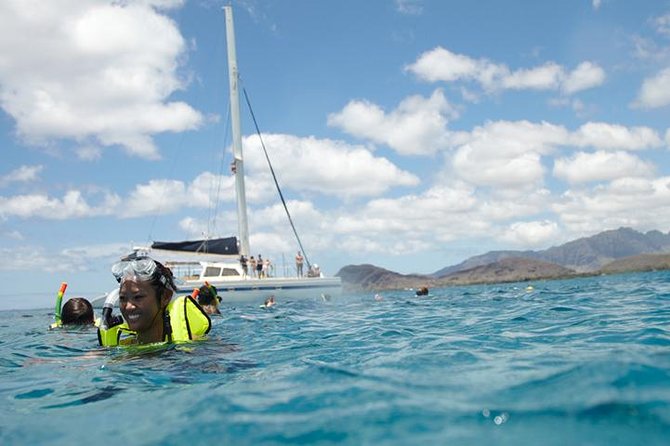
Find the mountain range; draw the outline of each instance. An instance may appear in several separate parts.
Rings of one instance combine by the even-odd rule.
[[[345,289],[356,291],[429,287],[482,283],[490,283],[565,278],[580,275],[603,274],[664,269],[670,269],[670,233],[666,234],[656,230],[642,233],[630,228],[622,228],[605,231],[593,236],[578,239],[540,251],[493,251],[470,258],[456,265],[445,267],[431,274],[401,274],[368,264],[344,266],[336,275],[342,279]]]

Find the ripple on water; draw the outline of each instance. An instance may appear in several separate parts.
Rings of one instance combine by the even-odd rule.
[[[0,441],[4,444],[78,443],[81,438],[114,438],[117,442],[133,444],[283,444],[540,444],[665,444],[670,436],[670,276],[668,272],[541,282],[513,284],[432,289],[429,297],[416,298],[411,291],[384,292],[382,300],[375,300],[373,292],[330,301],[283,301],[268,311],[254,306],[224,307],[207,341],[152,349],[98,349],[94,331],[45,330],[52,317],[43,310],[32,312],[0,312],[3,335],[0,345],[1,394]],[[111,420],[131,420],[122,428]],[[26,414],[41,422],[26,423]],[[158,407],[162,423],[154,423]],[[68,428],[76,419],[77,431]]]

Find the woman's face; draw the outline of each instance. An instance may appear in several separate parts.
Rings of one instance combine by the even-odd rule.
[[[127,322],[130,329],[139,334],[151,330],[157,323],[162,324],[162,309],[157,298],[155,290],[148,281],[138,281],[131,279],[125,279],[121,285],[119,295],[119,304],[122,315]]]

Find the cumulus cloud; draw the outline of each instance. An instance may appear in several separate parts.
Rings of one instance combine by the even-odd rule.
[[[524,189],[535,188],[542,183],[545,170],[541,162],[541,156],[551,153],[556,145],[564,143],[567,139],[569,133],[565,128],[544,122],[539,124],[523,121],[516,122],[500,121],[488,123],[472,130],[466,142],[458,148],[450,161],[453,174],[472,184],[483,186]]]
[[[544,247],[559,236],[560,230],[557,223],[549,220],[543,220],[541,221],[515,222],[508,227],[502,235],[501,239],[514,245],[526,248]]]
[[[670,13],[654,18],[652,21],[656,31],[660,34],[670,37]]]
[[[670,104],[670,68],[666,68],[658,73],[654,76],[644,80],[641,87],[636,100],[633,104],[634,107],[647,108],[657,108],[666,106]]]
[[[0,186],[4,186],[13,183],[22,183],[33,182],[38,180],[38,174],[43,170],[44,166],[40,165],[32,165],[34,166],[23,165],[5,175],[0,176]]]
[[[180,1],[154,0],[127,2],[92,0],[84,3],[72,0],[62,0],[36,3],[31,1],[9,0],[0,4],[0,106],[15,119],[18,134],[29,143],[40,144],[53,140],[69,139],[95,146],[120,146],[129,154],[150,159],[159,158],[152,136],[162,132],[179,132],[197,127],[202,121],[201,114],[183,102],[170,101],[169,96],[186,85],[178,71],[185,54],[185,43],[175,23],[161,12],[160,8],[180,6]],[[83,151],[84,159],[94,153]]]
[[[605,73],[603,69],[594,63],[586,61],[588,62],[583,62],[571,72],[566,74],[563,79],[561,84],[561,88],[563,92],[569,95],[584,90],[598,86],[604,83],[605,77]]]
[[[414,15],[418,15],[422,13],[423,9],[422,0],[395,0],[396,8],[397,11],[403,14]]]
[[[53,220],[62,220],[95,216],[110,215],[119,203],[118,195],[106,194],[100,204],[96,206],[90,206],[79,190],[70,190],[61,198],[53,198],[43,194],[29,194],[10,197],[0,197],[0,217],[6,218],[10,217],[27,218],[35,217]]]
[[[284,191],[290,190],[298,194],[316,194],[345,198],[376,196],[398,186],[409,187],[419,185],[419,178],[395,165],[386,158],[376,157],[365,147],[327,139],[306,138],[277,134],[265,134],[263,138]],[[82,218],[104,215],[112,215],[122,218],[135,218],[150,215],[164,215],[188,208],[212,208],[218,203],[233,202],[235,198],[234,179],[232,175],[218,175],[204,171],[190,182],[170,179],[156,179],[137,185],[124,197],[108,192],[95,192],[86,194],[79,190],[70,190],[62,198],[52,197],[45,194],[31,194],[0,198],[0,217],[59,219]],[[244,137],[247,199],[249,203],[258,205],[270,201],[276,202],[276,192],[257,136]],[[30,181],[42,170],[42,166],[24,166],[2,177],[2,181]],[[283,177],[282,172],[291,172]]]
[[[405,67],[406,71],[411,72],[424,81],[433,82],[439,82],[471,81],[479,83],[484,90],[492,92],[509,89],[559,90],[565,94],[569,95],[601,85],[605,79],[605,71],[595,63],[588,61],[583,62],[571,71],[553,62],[548,62],[541,66],[521,69],[512,72],[506,65],[492,62],[485,58],[475,59],[465,55],[454,53],[442,47],[438,47],[424,53],[412,64]]]
[[[453,155],[447,157],[447,168],[444,175],[457,177],[476,186],[493,187],[500,193],[524,193],[543,184],[546,169],[542,160],[555,154],[558,148],[589,147],[599,150],[619,151],[640,150],[661,147],[663,142],[657,131],[647,127],[627,127],[599,122],[586,123],[573,132],[563,127],[544,122],[534,123],[527,121],[495,121],[476,127],[469,133],[460,133]],[[653,165],[621,152],[610,156],[600,152],[596,155],[581,154],[573,159],[558,159],[553,174],[574,183],[597,180],[609,180],[621,175],[649,175],[653,173]],[[579,162],[587,162],[593,169],[574,172]]]
[[[297,192],[308,193],[316,193],[346,198],[377,195],[397,186],[413,186],[419,184],[419,179],[414,175],[399,168],[386,158],[373,156],[367,148],[357,145],[350,145],[340,141],[310,137],[300,138],[295,136],[279,134],[264,134],[263,139],[282,188],[289,188]],[[251,175],[264,178],[268,186],[261,192],[266,196],[274,197],[274,186],[269,183],[268,167],[257,136],[248,136],[243,142],[245,153],[245,165]]]
[[[667,205],[670,201],[670,177],[661,177],[657,178],[620,178],[608,184],[598,186],[590,190],[570,190],[564,193],[556,203],[551,206],[552,210],[558,215],[564,227],[573,232],[582,233],[593,233],[598,232],[605,228],[615,228],[626,226],[647,229],[667,228],[670,224],[670,209]]]
[[[351,101],[340,112],[329,115],[327,124],[337,127],[354,136],[368,139],[377,143],[386,144],[402,155],[422,155],[435,153],[447,147],[449,135],[446,129],[449,118],[456,116],[456,112],[448,102],[442,90],[438,89],[428,98],[417,96],[412,96],[402,101],[397,108],[386,114],[379,106],[365,101]]]
[[[123,243],[108,243],[97,245],[85,245],[54,251],[47,250],[40,246],[29,245],[7,248],[0,248],[0,271],[33,271],[66,272],[70,273],[75,272],[89,271],[97,266],[96,260],[102,260],[107,265],[128,253],[130,247]],[[58,261],[54,262],[55,257]]]
[[[336,240],[345,240],[348,247],[356,252],[398,255],[431,249],[440,244],[466,238],[470,240],[475,238],[496,239],[507,242],[508,225],[519,218],[530,217],[546,210],[551,201],[549,192],[543,189],[529,192],[521,199],[517,196],[496,194],[489,194],[465,182],[453,180],[434,186],[419,194],[410,194],[394,198],[381,198],[373,200],[359,208],[348,207],[334,214],[327,232],[336,236]],[[538,234],[535,242],[540,243]]]
[[[615,152],[598,151],[594,153],[579,152],[570,158],[560,158],[555,160],[553,173],[557,177],[574,184],[595,181],[603,181],[626,177],[651,177],[654,172],[654,166],[650,163],[644,161],[635,156],[623,151]]]
[[[571,138],[570,142],[580,147],[584,147],[588,146],[600,149],[617,150],[641,150],[659,147],[663,144],[658,132],[648,127],[626,127],[621,125],[611,124],[600,122],[588,122],[575,131]]]

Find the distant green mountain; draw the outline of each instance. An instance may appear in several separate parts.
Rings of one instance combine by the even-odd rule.
[[[494,283],[563,278],[592,274],[608,274],[625,272],[670,269],[670,235],[655,231],[651,231],[644,234],[629,228],[621,228],[617,230],[605,231],[591,237],[583,238],[541,251],[496,251],[473,257],[457,265],[441,269],[435,273],[427,275],[415,274],[405,275],[368,264],[362,265],[349,265],[342,268],[336,275],[342,278],[345,289],[352,291],[362,291],[432,287],[486,283]]]

